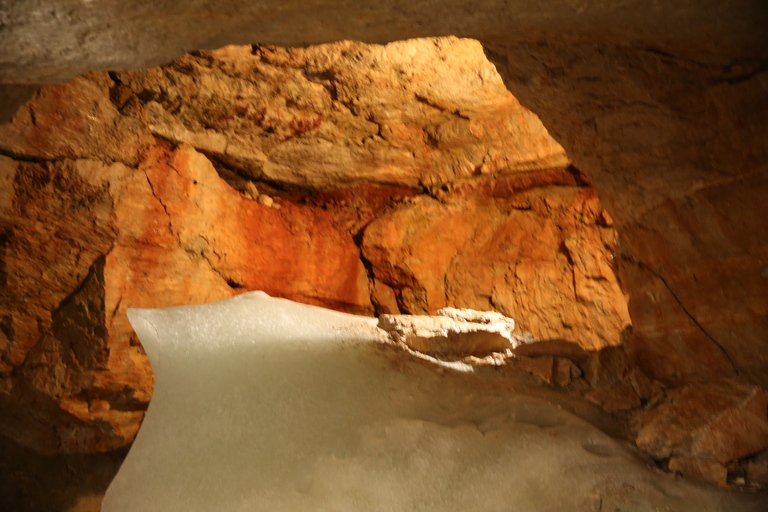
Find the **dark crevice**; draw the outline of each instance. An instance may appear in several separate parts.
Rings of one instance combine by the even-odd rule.
[[[569,165],[566,167],[566,171],[573,175],[576,182],[578,186],[585,187],[592,187],[593,185],[589,179],[583,172],[573,165]]]
[[[233,289],[233,290],[237,290],[244,289],[245,285],[236,281],[230,277],[225,277],[227,278],[224,278],[229,287]]]
[[[55,162],[68,159],[64,157],[44,158],[40,157],[31,155],[26,155],[7,149],[0,147],[0,155],[5,156],[14,160],[32,163],[38,163]]]
[[[145,176],[150,188],[150,190],[153,196],[158,202],[162,208],[168,219],[168,228],[172,235],[173,233],[170,214],[168,211],[166,206],[157,194],[155,190],[154,185],[148,175],[145,171]]]
[[[0,330],[6,337],[9,342],[13,342],[15,339],[15,331],[13,325],[13,319],[11,315],[7,314],[0,317]]]
[[[317,84],[325,88],[333,102],[341,103],[351,111],[351,108],[338,99],[338,92],[334,82],[336,78],[334,74],[328,70],[324,72],[316,73],[311,73],[303,72],[304,76],[307,81]]]
[[[768,71],[768,61],[755,59],[737,59],[724,64],[715,64],[698,61],[693,59],[672,54],[657,48],[646,48],[642,51],[660,56],[673,61],[678,65],[682,64],[692,67],[698,68],[699,72],[704,71],[711,76],[708,81],[713,84],[723,83],[734,84],[750,80],[757,75]]]
[[[6,265],[8,248],[10,244],[12,233],[11,228],[7,228],[0,232],[0,297],[6,296],[8,278]]]
[[[106,363],[108,340],[109,336],[106,322],[104,269],[106,262],[106,254],[101,254],[93,261],[86,276],[70,294],[61,301],[51,314],[52,321],[51,328],[55,337],[68,351],[65,356],[73,358],[67,365],[81,370],[94,370]]]
[[[371,303],[374,308],[374,315],[378,317],[378,316],[387,312],[383,310],[381,305],[377,303],[373,298],[373,291],[375,284],[375,275],[373,263],[364,256],[362,247],[364,235],[367,228],[375,219],[368,222],[352,235],[352,239],[359,251],[359,257],[365,269],[370,288],[370,295]]]
[[[58,155],[50,157],[43,157],[32,155],[23,154],[0,146],[0,156],[4,156],[19,162],[35,163],[40,164],[47,163],[56,164],[61,162],[83,160],[96,160],[106,165],[118,163],[130,168],[135,168],[135,165],[131,165],[120,160],[111,160],[103,157],[103,155]]]
[[[245,171],[234,166],[230,165],[213,155],[204,151],[199,151],[205,155],[212,164],[218,175],[223,180],[231,187],[240,193],[245,192],[247,183],[253,183],[260,192],[272,196],[278,196],[296,193],[309,193],[313,190],[302,187],[260,177],[255,177]]]
[[[715,83],[722,83],[735,84],[748,81],[760,74],[768,72],[768,61],[763,61],[756,64],[751,70],[741,73],[737,73],[732,76],[718,80],[712,81]]]

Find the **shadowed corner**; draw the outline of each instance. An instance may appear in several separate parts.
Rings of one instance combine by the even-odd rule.
[[[126,313],[129,320],[147,356],[152,367],[157,365],[159,358],[159,339],[157,330],[155,326],[147,317],[149,310],[134,308],[129,308]]]
[[[2,510],[17,512],[99,512],[104,493],[120,467],[131,445],[104,454],[79,454],[48,456],[41,455],[30,449],[22,446],[4,436],[0,436],[0,501]]]

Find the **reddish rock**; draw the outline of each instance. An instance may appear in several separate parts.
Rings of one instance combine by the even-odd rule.
[[[31,101],[21,107],[14,117],[13,123],[0,124],[0,147],[8,154],[22,158],[28,157],[43,160],[87,158],[97,157],[102,160],[123,162],[129,165],[136,165],[140,159],[140,153],[154,142],[147,126],[138,120],[121,115],[110,100],[109,91],[113,83],[106,74],[93,72],[86,74],[67,83],[41,86]]]
[[[131,442],[153,392],[153,374],[124,314],[128,307],[159,307],[212,301],[254,288],[295,300],[361,314],[430,311],[446,305],[499,310],[520,320],[520,327],[544,337],[568,338],[590,349],[617,344],[628,319],[625,300],[611,269],[616,238],[595,195],[539,121],[508,93],[477,42],[450,38],[370,46],[348,42],[303,49],[232,47],[185,57],[167,67],[115,74],[92,73],[67,83],[43,87],[9,124],[0,126],[0,151],[23,160],[0,156],[0,243],[6,292],[0,300],[0,405],[5,412],[0,429],[18,441],[44,452],[106,451]]]
[[[664,390],[660,383],[650,378],[639,368],[635,366],[631,366],[628,371],[627,379],[640,399],[646,401],[656,399]]]
[[[521,370],[530,374],[540,379],[547,384],[552,384],[555,378],[554,371],[554,361],[552,356],[532,357],[519,356],[515,360],[515,369]]]
[[[564,151],[548,134],[539,121],[507,91],[494,67],[487,60],[479,42],[450,37],[397,42],[382,46],[349,41],[294,49],[265,46],[233,46],[187,55],[162,68],[118,73],[121,102],[127,102],[126,86],[144,105],[137,113],[153,133],[174,142],[186,143],[251,177],[306,190],[329,190],[360,183],[437,188],[443,183],[484,175],[564,167],[569,163]]]
[[[576,381],[581,377],[582,373],[578,366],[572,361],[570,359],[558,357],[559,358],[555,358],[555,375],[554,379],[557,384],[562,387],[568,387],[572,382]]]
[[[642,405],[640,398],[630,383],[623,382],[610,386],[606,386],[595,389],[585,394],[586,398],[601,406],[607,412],[611,412],[624,411],[638,408]]]
[[[645,373],[669,386],[736,375],[768,389],[768,242],[768,171],[768,118],[760,113],[768,111],[768,95],[759,59],[741,66],[728,56],[704,62],[686,55],[645,46],[639,48],[588,41],[565,45],[553,42],[489,44],[489,52],[509,88],[523,104],[539,114],[554,137],[565,146],[574,164],[591,178],[622,239],[617,255],[622,286],[628,293],[634,334],[626,340],[630,357]]]
[[[428,197],[420,197],[377,219],[366,228],[362,244],[363,256],[370,262],[375,281],[392,289],[400,311],[412,313],[432,313],[448,304],[482,310],[497,310],[517,320],[520,329],[531,332],[539,339],[556,338],[572,340],[588,350],[620,344],[619,333],[629,322],[623,294],[611,269],[611,258],[614,242],[613,231],[598,224],[599,207],[592,189],[575,186],[556,186],[528,188],[528,174],[505,179],[491,188],[484,182],[479,184],[472,195],[467,185],[454,195],[446,194],[442,201]],[[558,182],[563,174],[553,170],[549,183]],[[538,184],[542,182],[541,173],[537,173]],[[563,246],[570,247],[564,255]]]
[[[733,380],[691,385],[668,392],[666,402],[640,415],[638,425],[637,445],[659,460],[674,456],[686,458],[714,459],[722,465],[762,450],[768,447],[768,393],[758,387]]]
[[[768,487],[768,451],[764,451],[750,460],[747,460],[744,465],[745,469],[747,483],[751,486],[760,488],[764,488]]]

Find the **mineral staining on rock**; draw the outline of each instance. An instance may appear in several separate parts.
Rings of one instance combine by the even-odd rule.
[[[153,391],[153,374],[125,316],[128,307],[156,307],[212,301],[255,289],[303,302],[363,314],[434,313],[445,305],[500,311],[540,338],[568,338],[589,350],[621,343],[619,334],[629,322],[626,303],[609,259],[616,249],[613,229],[596,196],[538,120],[509,94],[477,41],[441,37],[380,46],[346,42],[301,49],[242,46],[195,53],[161,68],[113,73],[89,73],[68,83],[44,86],[0,131],[0,192],[0,244],[4,293],[0,299],[0,399],[4,408],[0,429],[25,444],[47,453],[108,451],[132,441]]]

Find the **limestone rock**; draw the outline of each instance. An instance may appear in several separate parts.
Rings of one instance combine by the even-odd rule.
[[[132,441],[152,394],[153,374],[124,314],[128,307],[160,307],[217,300],[258,288],[272,295],[361,314],[435,311],[449,304],[525,317],[523,329],[573,340],[588,348],[617,344],[628,321],[626,303],[612,270],[615,235],[595,194],[538,120],[508,93],[476,41],[445,38],[372,46],[348,42],[290,51],[268,46],[231,47],[187,56],[163,68],[117,73],[91,73],[67,83],[43,86],[9,123],[0,127],[0,163],[0,244],[4,293],[0,299],[0,407],[0,431],[44,453],[108,451]]]
[[[758,387],[733,380],[691,385],[669,392],[664,403],[640,416],[638,420],[640,426],[637,437],[637,445],[658,460],[675,457],[717,460],[722,465],[762,450],[768,447],[768,393]]]
[[[611,268],[615,241],[613,229],[600,225],[600,208],[593,190],[577,186],[573,175],[563,171],[521,174],[487,183],[460,186],[441,200],[422,196],[374,220],[365,230],[362,242],[362,254],[370,264],[376,285],[390,287],[399,311],[416,314],[433,313],[448,304],[482,310],[495,309],[518,320],[521,329],[532,332],[539,339],[553,338],[571,340],[588,349],[596,349],[621,343],[619,333],[630,323],[624,295]],[[564,244],[572,248],[566,255],[562,250]],[[378,294],[391,302],[392,296]]]
[[[435,355],[465,356],[469,355],[482,356],[494,352],[505,352],[533,340],[524,333],[514,333],[514,320],[495,312],[484,312],[467,309],[443,308],[432,316],[383,314],[379,318],[378,327],[388,333],[394,342],[403,344],[412,349],[423,353]]]
[[[702,479],[721,486],[726,486],[728,469],[716,460],[712,459],[691,458],[679,457],[672,457],[669,462],[669,467],[670,471],[675,471],[687,476]]]
[[[326,190],[361,183],[435,187],[441,184],[474,176],[563,167],[569,164],[564,152],[529,111],[521,109],[476,41],[451,37],[392,43],[382,47],[348,41],[306,48],[286,49],[268,46],[232,46],[185,56],[163,68],[118,73],[117,78],[144,106],[141,117],[153,133],[178,143],[185,143],[250,177],[301,189]]]

